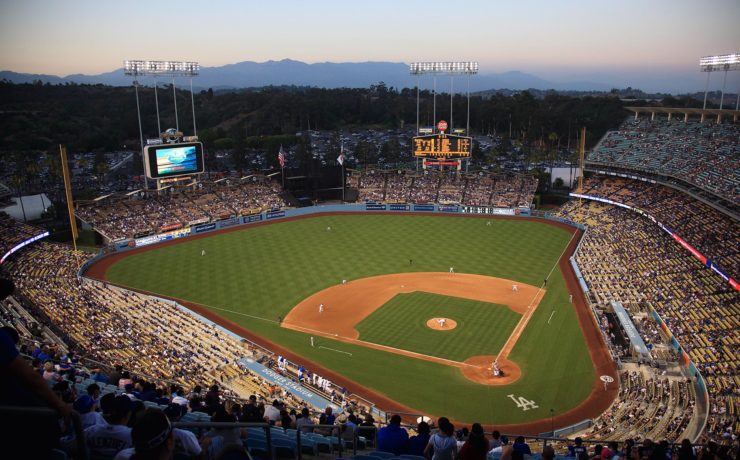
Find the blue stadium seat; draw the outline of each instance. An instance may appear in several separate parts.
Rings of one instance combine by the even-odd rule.
[[[273,439],[272,442],[273,451],[276,458],[296,458],[296,446],[295,442],[290,441],[282,439]]]
[[[426,460],[426,458],[422,456],[413,455],[409,454],[403,454],[398,457],[409,460]]]

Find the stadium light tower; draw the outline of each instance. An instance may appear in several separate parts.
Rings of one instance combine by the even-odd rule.
[[[158,104],[157,85],[156,77],[161,76],[171,77],[172,79],[174,106],[176,123],[176,130],[179,131],[179,122],[177,110],[176,96],[175,77],[190,77],[190,82],[191,100],[193,123],[193,135],[197,137],[192,77],[199,75],[200,66],[198,62],[186,61],[160,61],[138,60],[126,60],[124,63],[124,74],[135,77],[133,83],[135,88],[142,157],[142,162],[144,159],[144,143],[138,93],[138,88],[139,84],[136,78],[140,76],[150,76],[154,77],[155,86],[155,102],[157,115],[158,135],[162,133],[161,129]],[[148,188],[146,175],[144,181],[145,188]]]
[[[479,66],[477,62],[414,62],[409,65],[410,74],[417,76],[417,135],[419,132],[419,79],[421,75],[428,74],[433,75],[433,122],[436,123],[436,81],[437,75],[450,75],[451,90],[450,93],[450,127],[452,127],[453,80],[455,75],[467,75],[467,100],[468,104],[467,113],[466,136],[469,132],[470,85],[470,76],[478,73]]]
[[[713,71],[724,71],[723,85],[721,94],[720,109],[723,109],[723,104],[724,94],[727,76],[727,72],[740,70],[740,53],[735,53],[733,54],[719,55],[702,57],[700,60],[700,68],[702,72],[707,72],[707,78],[705,90],[704,103],[703,108],[706,109],[707,96],[710,76]],[[740,103],[740,91],[738,91],[738,98],[737,98],[735,110],[738,110]]]

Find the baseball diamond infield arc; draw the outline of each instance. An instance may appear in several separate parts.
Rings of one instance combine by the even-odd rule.
[[[375,276],[333,286],[311,295],[293,308],[283,320],[283,327],[332,339],[442,364],[459,368],[465,377],[478,383],[493,385],[512,384],[521,374],[519,367],[507,358],[544,295],[543,289],[509,280],[474,274],[439,272],[417,272]],[[360,340],[360,335],[355,326],[397,294],[418,291],[505,305],[511,310],[523,315],[498,355],[498,365],[504,371],[505,377],[493,377],[490,368],[495,356],[472,357],[460,362]],[[511,287],[515,284],[519,287],[515,292]]]
[[[585,300],[569,261],[576,248],[582,232],[565,224],[536,218],[457,215],[441,215],[437,213],[414,213],[414,215],[423,215],[449,219],[470,219],[535,221],[541,224],[552,226],[576,235],[570,241],[557,264],[564,281],[567,292],[573,295],[573,307],[592,363],[595,376],[610,375],[617,379],[616,367],[604,342],[597,324]],[[303,355],[299,355],[275,342],[255,333],[207,308],[189,301],[170,296],[155,294],[161,297],[175,300],[195,312],[241,336],[268,348],[292,361],[302,363],[352,392],[375,403],[379,408],[391,412],[395,411],[413,413],[418,411],[358,382],[339,374]],[[552,426],[564,427],[599,415],[611,405],[619,389],[615,384],[606,390],[595,377],[587,397],[574,407],[554,416],[526,422],[494,425],[496,429],[525,434],[535,434],[549,431]],[[139,248],[106,256],[89,267],[85,273],[86,277],[107,282],[106,271],[117,262],[132,255],[179,244],[184,240],[172,240],[155,245]],[[205,234],[199,234],[188,237],[185,242],[277,223],[335,215],[335,213],[317,213],[309,215],[253,224],[247,227],[233,227]],[[490,366],[493,356],[479,356],[466,360],[470,369],[483,369]],[[342,212],[341,215],[367,215],[363,212]],[[374,214],[399,215],[399,213],[379,212]],[[318,313],[318,304],[313,307]],[[327,303],[327,310],[331,308]]]

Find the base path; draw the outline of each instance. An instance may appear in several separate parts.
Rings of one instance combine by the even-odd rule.
[[[281,323],[282,327],[366,347],[459,368],[464,376],[478,383],[498,385],[511,383],[521,375],[518,366],[506,359],[541,300],[544,290],[533,286],[519,283],[518,292],[511,289],[514,281],[481,275],[443,272],[418,272],[385,275],[370,277],[339,284],[320,291],[302,301],[291,310]],[[471,357],[464,362],[460,362],[360,340],[356,325],[397,295],[419,291],[504,305],[523,316],[499,354],[500,363],[506,363],[512,377],[505,379],[494,379],[490,371],[491,358]],[[439,317],[427,321],[428,326],[442,330],[437,321]],[[488,362],[488,370],[481,368],[482,361]],[[448,326],[454,327],[451,320]]]
[[[338,284],[313,294],[302,301],[291,310],[283,320],[282,326],[304,332],[351,339],[359,339],[359,334],[355,326],[399,293],[424,292],[504,305],[523,316],[527,311],[531,301],[537,294],[538,288],[520,283],[519,292],[511,291],[513,281],[481,275],[443,272],[420,272],[383,275],[349,281],[345,284]],[[323,313],[318,307],[323,304]]]

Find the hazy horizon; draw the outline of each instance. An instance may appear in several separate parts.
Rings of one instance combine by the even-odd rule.
[[[591,81],[621,87],[631,86],[654,90],[664,74],[668,91],[704,90],[705,76],[699,72],[698,61],[701,56],[740,52],[740,2],[733,0],[692,1],[688,0],[625,1],[610,3],[575,0],[556,2],[524,0],[514,5],[481,0],[454,2],[410,0],[401,2],[385,0],[359,3],[334,0],[307,2],[288,0],[279,2],[215,1],[204,7],[202,2],[187,0],[176,2],[134,0],[118,3],[81,0],[62,2],[51,0],[3,0],[0,7],[0,69],[23,73],[59,75],[105,73],[121,67],[124,59],[196,60],[208,68],[240,62],[291,59],[309,63],[382,61],[406,63],[419,60],[477,60],[482,74],[522,71],[554,82]],[[727,92],[738,92],[740,71],[728,75]],[[720,89],[722,79],[714,77],[710,89]]]

